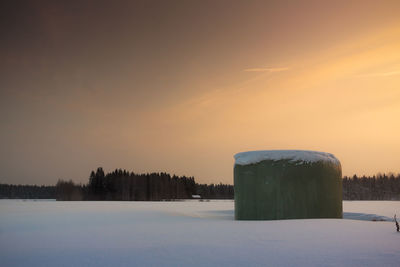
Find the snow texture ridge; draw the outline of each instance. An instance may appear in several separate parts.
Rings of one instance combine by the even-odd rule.
[[[340,167],[340,162],[333,154],[322,152],[302,150],[261,150],[259,151],[251,151],[238,153],[234,156],[235,160],[235,164],[241,165],[245,165],[254,164],[266,160],[270,160],[274,161],[286,159],[292,162],[297,162],[300,164],[305,163],[309,163],[323,161],[332,163]]]

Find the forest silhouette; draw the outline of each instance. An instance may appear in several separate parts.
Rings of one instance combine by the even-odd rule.
[[[0,198],[5,199],[55,199],[63,201],[94,200],[92,201],[151,201],[176,200],[196,198],[207,199],[234,199],[234,189],[233,185],[225,184],[202,184],[196,183],[195,178],[191,177],[171,175],[165,172],[140,174],[119,169],[106,174],[100,166],[96,171],[92,171],[87,184],[79,184],[75,183],[71,180],[59,180],[55,186],[20,185],[0,184]],[[359,177],[355,175],[351,177],[344,176],[342,181],[343,183],[343,200],[400,200],[400,174],[378,174],[373,176],[365,176]]]

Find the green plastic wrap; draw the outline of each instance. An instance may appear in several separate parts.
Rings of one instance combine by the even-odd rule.
[[[323,218],[342,218],[342,177],[340,164],[336,164],[324,161],[310,162],[305,162],[283,159],[281,160],[265,160],[255,163],[244,165],[235,164],[234,169],[235,213],[235,219],[240,220],[267,220],[290,219]]]

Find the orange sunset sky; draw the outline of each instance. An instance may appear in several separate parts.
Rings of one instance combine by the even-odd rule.
[[[164,171],[180,175],[195,176],[197,183],[233,183],[233,154],[250,150],[289,149],[315,150],[333,153],[341,162],[344,175],[371,175],[380,172],[400,172],[400,1],[189,1],[2,1],[0,56],[0,183],[55,184],[59,178],[86,182],[91,170],[101,166],[107,171],[122,168],[137,172]]]

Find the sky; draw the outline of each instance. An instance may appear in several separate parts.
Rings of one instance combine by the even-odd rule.
[[[55,184],[59,178],[86,183],[91,170],[101,166],[107,171],[122,168],[139,173],[163,171],[180,175],[193,176],[201,183],[233,183],[233,154],[250,150],[295,149],[313,150],[333,153],[341,162],[343,175],[370,175],[387,172],[400,173],[400,1],[122,1],[1,1],[0,34],[0,183],[31,184]]]

